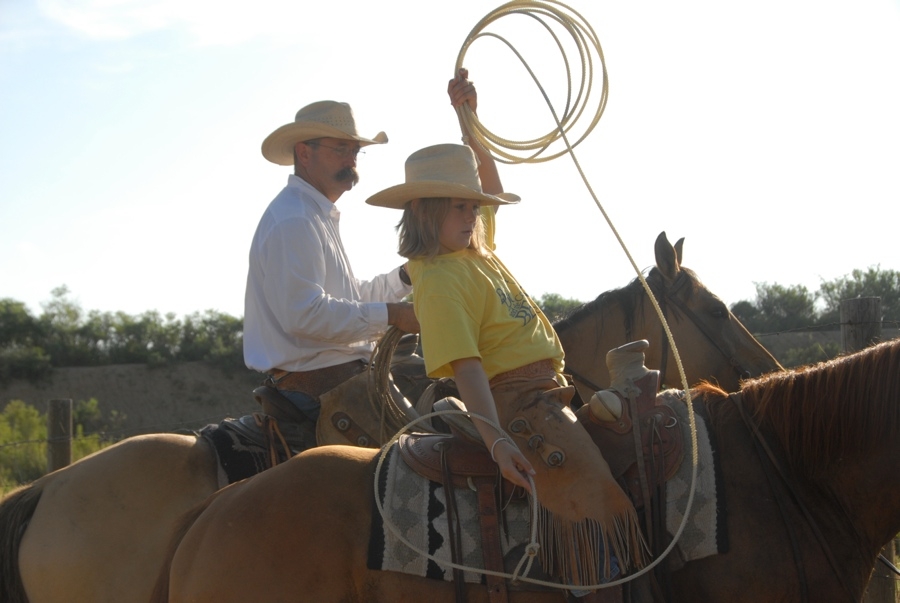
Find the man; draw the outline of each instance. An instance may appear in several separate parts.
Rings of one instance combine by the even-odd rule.
[[[371,139],[359,137],[350,105],[333,101],[319,101],[297,111],[295,121],[276,129],[262,143],[262,155],[277,165],[295,165],[287,185],[268,206],[259,223],[250,248],[244,322],[244,355],[247,366],[268,375],[267,384],[275,388],[314,424],[321,408],[317,397],[366,369],[374,342],[391,324],[406,332],[419,332],[412,305],[400,301],[412,291],[403,266],[369,281],[356,280],[344,250],[339,231],[340,213],[335,203],[360,180],[355,166],[361,147],[388,142],[383,131]]]

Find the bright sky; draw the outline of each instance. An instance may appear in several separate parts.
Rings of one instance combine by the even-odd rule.
[[[400,213],[363,204],[368,195],[402,181],[404,158],[422,146],[459,140],[458,124],[446,98],[446,86],[468,32],[500,2],[393,0],[219,2],[215,0],[3,0],[0,4],[0,297],[24,302],[37,315],[55,287],[65,285],[85,310],[187,314],[211,309],[242,317],[249,242],[263,209],[283,186],[291,169],[267,163],[259,152],[263,138],[311,101],[330,99],[351,102],[364,137],[386,130],[391,143],[369,150],[359,165],[362,182],[340,199],[343,238],[358,277],[367,278],[397,265],[395,224]],[[608,108],[594,131],[575,151],[595,192],[640,269],[654,264],[653,241],[664,229],[672,242],[685,237],[685,264],[728,304],[755,297],[755,283],[803,284],[811,290],[856,268],[900,269],[897,235],[900,195],[900,0],[760,0],[740,3],[717,0],[573,0],[566,2],[591,24],[603,46],[610,82]],[[569,159],[565,157],[545,163],[499,166],[506,190],[519,194],[524,202],[499,213],[498,254],[534,297],[550,292],[585,301],[633,279],[634,270]],[[504,46],[484,38],[468,49],[465,63],[480,92],[480,118],[498,135],[517,140],[549,131],[554,124],[531,80]],[[540,35],[510,31],[509,40],[540,72],[552,98],[562,98],[561,60]]]

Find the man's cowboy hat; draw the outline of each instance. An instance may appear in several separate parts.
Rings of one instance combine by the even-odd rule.
[[[441,144],[424,148],[410,155],[405,164],[406,182],[386,189],[368,198],[365,203],[376,206],[401,209],[411,200],[421,198],[448,197],[478,200],[481,205],[504,205],[517,202],[521,199],[516,195],[509,193],[501,193],[494,195],[483,193],[477,170],[477,158],[469,146],[453,144]]]
[[[352,110],[349,104],[335,101],[319,101],[301,108],[297,113],[294,122],[280,127],[270,134],[262,143],[262,154],[268,160],[279,165],[293,165],[293,148],[299,142],[326,137],[358,141],[361,146],[386,143],[388,139],[384,132],[380,132],[372,139],[363,138],[358,135]]]

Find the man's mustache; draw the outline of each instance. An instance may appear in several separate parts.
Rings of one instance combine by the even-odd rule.
[[[358,172],[355,167],[349,166],[340,170],[335,176],[336,180],[340,182],[350,182],[354,185],[359,182],[359,176]]]

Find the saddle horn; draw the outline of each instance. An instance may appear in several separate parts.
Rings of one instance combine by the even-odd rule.
[[[627,397],[630,392],[638,396],[641,391],[630,391],[638,386],[634,384],[651,372],[644,364],[645,358],[644,352],[649,346],[649,342],[643,339],[628,343],[613,349],[607,353],[606,360],[611,382],[609,388],[595,392],[588,403],[591,411],[597,418],[603,421],[615,421],[622,417],[622,399],[614,392],[618,391],[623,397]]]

